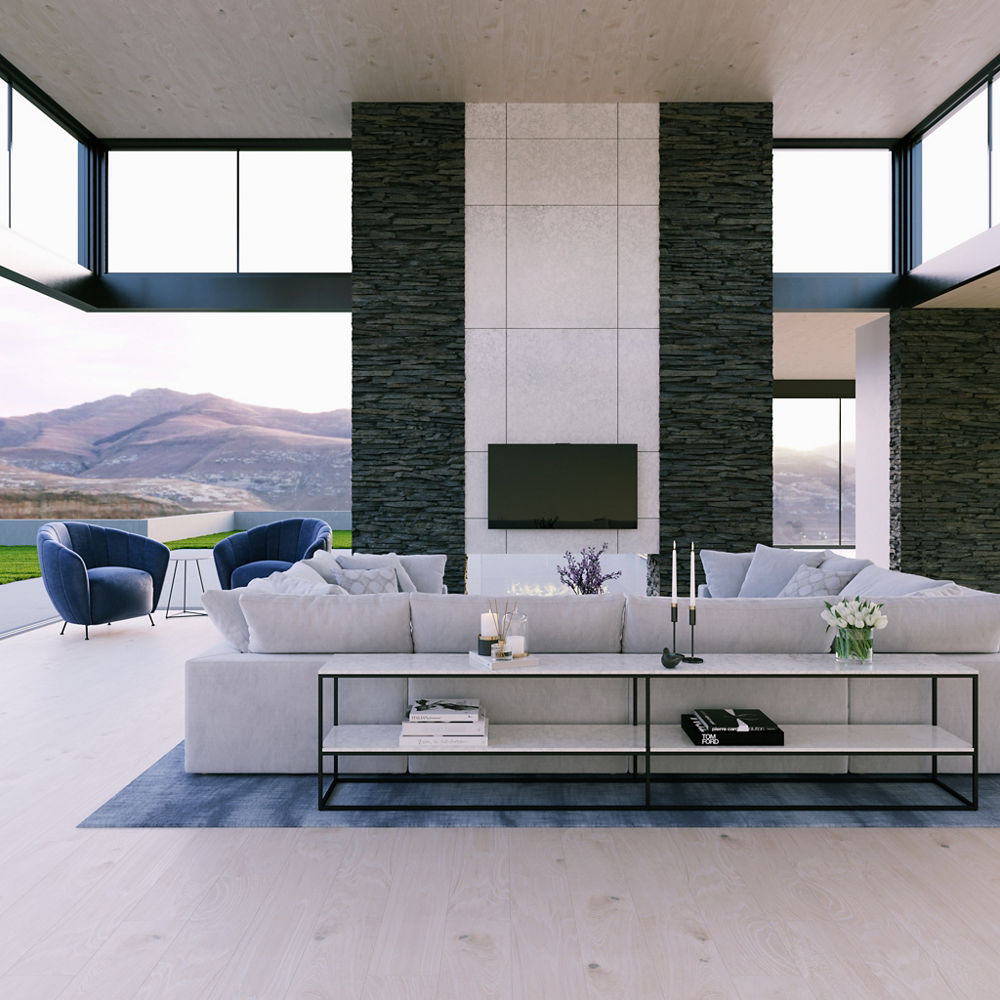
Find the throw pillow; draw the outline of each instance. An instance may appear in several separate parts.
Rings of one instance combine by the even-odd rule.
[[[845,570],[851,570],[854,575],[869,566],[873,565],[872,561],[867,559],[842,556],[830,550],[823,551],[823,560],[820,564],[824,569]]]
[[[710,596],[715,598],[737,597],[751,563],[754,552],[734,553],[702,549],[700,555]]]
[[[306,595],[315,594],[347,594],[344,588],[336,584],[327,584],[313,572],[309,570],[312,580],[299,578],[294,575],[289,575],[292,571],[277,571],[264,578],[257,578],[249,582],[246,589],[254,591],[258,590],[270,593],[281,594]]]
[[[396,573],[399,592],[415,592],[417,588],[396,553],[378,554],[357,554],[339,553],[336,558],[339,565],[345,569],[370,569],[387,567],[392,567]]]
[[[745,578],[737,597],[776,597],[791,578],[801,564],[816,567],[822,562],[823,553],[818,551],[812,553],[789,549],[777,549],[757,543],[757,545]]]
[[[854,571],[850,568],[839,570],[825,568],[825,564],[821,564],[818,568],[802,564],[777,596],[778,598],[803,597],[816,595],[831,596],[838,595],[844,585],[848,583],[855,575]]]
[[[391,593],[398,593],[398,583],[395,570],[389,566],[379,568],[367,569],[341,569],[338,575],[337,583],[352,595]]]
[[[336,577],[343,569],[337,560],[337,556],[332,552],[324,550],[319,550],[307,560],[300,561],[302,565],[317,573],[326,583],[337,583]]]
[[[413,555],[399,555],[400,562],[412,580],[418,592],[439,594],[444,592],[444,575],[447,556],[443,554],[417,554]]]
[[[239,602],[240,597],[247,592],[247,587],[228,590],[206,590],[202,596],[202,604],[209,618],[226,640],[241,652],[248,652],[250,639],[249,629]]]
[[[850,598],[857,597],[886,597],[907,595],[915,591],[929,589],[946,581],[936,581],[921,575],[905,573],[872,565],[860,571],[841,591],[841,596]]]

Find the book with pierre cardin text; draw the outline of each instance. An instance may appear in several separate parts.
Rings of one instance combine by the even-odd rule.
[[[681,715],[681,727],[694,744],[701,746],[784,746],[784,733],[777,725],[759,710],[753,710],[755,714],[755,723],[753,727],[740,728],[732,725],[725,725],[714,728],[706,722],[702,716],[703,709]]]
[[[702,721],[709,731],[743,732],[758,731],[768,731],[776,728],[775,723],[759,709],[739,708],[718,709],[714,708],[696,708],[692,713]]]

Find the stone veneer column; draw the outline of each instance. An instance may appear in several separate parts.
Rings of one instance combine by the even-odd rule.
[[[770,543],[772,535],[772,107],[766,103],[660,104],[660,553],[669,554],[674,538],[684,553],[682,579],[687,580],[687,551],[692,540],[698,548],[751,551],[756,542]],[[670,560],[662,558],[661,592],[670,592]]]
[[[352,105],[353,225],[352,517],[354,546],[358,551],[445,552],[448,556],[445,581],[452,592],[464,592],[465,558],[465,375],[464,284],[465,262],[465,110],[460,103],[365,103]]]
[[[997,406],[997,387],[1000,383],[1000,310],[901,309],[890,314],[889,379],[890,411],[890,557],[892,567],[993,591],[1000,591],[1000,410]]]

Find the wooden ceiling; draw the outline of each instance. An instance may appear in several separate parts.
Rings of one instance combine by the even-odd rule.
[[[210,137],[313,138],[349,136],[351,101],[583,102],[704,101],[773,101],[778,137],[899,137],[1000,51],[1000,4],[974,0],[219,0],[5,0],[0,25],[0,52],[100,137]]]

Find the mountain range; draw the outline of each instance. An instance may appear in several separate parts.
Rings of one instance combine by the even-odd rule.
[[[210,509],[349,510],[351,501],[351,410],[310,413],[245,404],[210,394],[187,394],[161,388],[140,390],[50,412],[0,419],[0,516],[98,516],[91,509],[101,495],[164,508],[163,513]],[[77,494],[93,498],[83,503],[88,513],[36,515],[12,512],[32,505],[40,492],[53,497]]]

